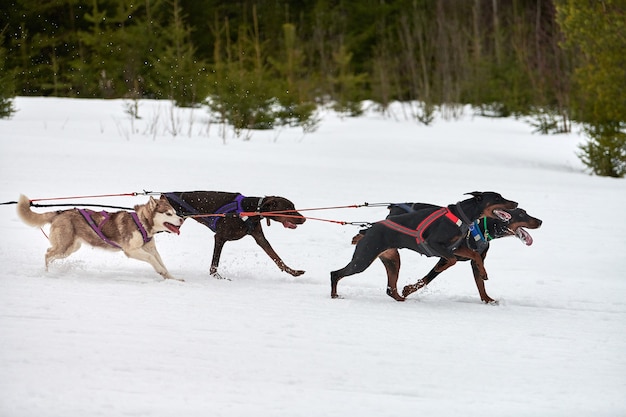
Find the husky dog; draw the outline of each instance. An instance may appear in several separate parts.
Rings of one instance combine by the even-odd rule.
[[[135,212],[120,211],[112,213],[92,211],[78,208],[42,213],[36,213],[31,210],[29,198],[21,194],[17,206],[17,212],[22,221],[31,226],[40,227],[46,224],[51,224],[49,238],[51,246],[47,250],[45,257],[46,271],[53,260],[65,258],[77,251],[83,242],[95,247],[117,251],[122,251],[129,257],[150,263],[155,270],[166,279],[175,279],[167,270],[156,248],[153,237],[155,233],[166,231],[178,234],[184,219],[178,216],[174,209],[163,196],[158,201],[152,197],[146,204],[141,204],[134,207]]]

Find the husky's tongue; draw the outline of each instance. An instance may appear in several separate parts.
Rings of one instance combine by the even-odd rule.
[[[167,222],[163,224],[165,225],[165,226],[170,232],[175,233],[179,235],[180,233],[180,229],[179,227]]]
[[[518,238],[526,245],[528,246],[532,245],[533,241],[532,237],[531,236],[524,228],[520,227],[518,227],[515,233]]]
[[[507,212],[503,210],[501,210],[495,209],[494,211],[493,209],[493,214],[495,214],[500,220],[508,222],[511,218],[512,216]]]

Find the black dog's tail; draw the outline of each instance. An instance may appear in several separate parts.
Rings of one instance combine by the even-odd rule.
[[[366,228],[361,230],[360,230],[358,234],[353,237],[352,240],[351,244],[354,245],[356,245],[365,235],[369,229],[370,228]]]

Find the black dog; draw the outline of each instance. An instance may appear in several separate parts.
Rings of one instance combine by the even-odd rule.
[[[221,254],[224,244],[228,241],[238,240],[247,235],[251,235],[260,247],[264,250],[280,269],[294,276],[299,276],[306,271],[295,270],[287,266],[276,253],[264,235],[261,225],[262,218],[266,218],[269,227],[271,220],[282,223],[285,228],[294,229],[305,222],[305,218],[297,212],[293,203],[286,198],[274,196],[258,197],[246,197],[237,193],[210,191],[191,191],[162,193],[181,216],[193,217],[197,221],[211,229],[215,234],[215,245],[209,274],[217,278],[222,278],[217,271]],[[258,215],[240,216],[241,213],[259,213]]]
[[[525,228],[536,229],[540,227],[543,221],[528,215],[526,211],[520,208],[507,211],[511,216],[510,220],[504,221],[499,219],[485,218],[474,223],[479,233],[470,233],[462,244],[481,254],[483,264],[489,248],[489,241],[499,238],[516,235],[525,245],[530,246],[533,242],[532,238]],[[449,267],[447,259],[441,258],[435,266],[424,278],[420,279],[414,284],[407,285],[403,288],[402,295],[406,297],[434,280],[438,275]],[[480,278],[474,261],[472,259],[472,268],[474,277],[481,300],[487,304],[496,302],[486,293],[484,279]],[[406,203],[404,204],[390,205],[390,216],[413,211],[419,211],[431,205]],[[389,249],[381,254],[379,258],[395,259],[397,255],[392,253],[398,249]],[[457,256],[457,261],[468,261],[468,258]],[[358,239],[358,235],[353,239]]]
[[[350,264],[339,270],[331,272],[331,298],[337,298],[337,283],[341,278],[363,272],[382,253],[389,249],[407,248],[427,256],[435,256],[446,259],[449,267],[455,263],[458,255],[475,261],[479,276],[483,279],[487,278],[481,255],[477,252],[462,244],[471,224],[476,220],[483,217],[497,218],[498,216],[511,217],[502,210],[517,208],[517,203],[503,198],[500,194],[493,192],[471,192],[473,197],[447,207],[430,206],[418,211],[391,217],[372,225],[363,238],[358,242]],[[388,287],[387,294],[398,301],[403,301],[404,297],[399,295],[396,287],[400,263],[399,256],[381,259],[385,265],[388,277]]]

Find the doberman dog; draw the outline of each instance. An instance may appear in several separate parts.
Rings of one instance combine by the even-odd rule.
[[[436,256],[447,260],[447,267],[453,266],[459,256],[475,261],[479,276],[483,279],[487,278],[481,255],[467,246],[462,244],[474,221],[483,217],[498,218],[499,216],[506,220],[511,216],[503,210],[516,208],[518,203],[506,199],[496,192],[471,192],[472,197],[446,207],[430,206],[418,211],[390,217],[371,226],[357,244],[351,261],[344,268],[331,272],[331,298],[338,298],[337,289],[337,282],[345,277],[360,273],[367,269],[378,256],[389,249],[407,248],[427,256]],[[396,288],[400,263],[399,253],[395,250],[395,254],[381,259],[387,271],[388,281],[387,294],[398,301],[403,301],[404,297],[399,295]]]
[[[480,221],[475,221],[475,226],[479,232],[469,234],[462,244],[479,253],[484,263],[489,247],[489,241],[500,238],[514,235],[529,247],[533,242],[532,236],[524,229],[538,229],[542,224],[541,220],[531,216],[524,210],[519,208],[507,211],[511,216],[510,220],[504,221],[500,219],[484,218]],[[440,273],[449,268],[446,258],[441,258],[435,266],[424,278],[420,279],[414,284],[406,285],[401,294],[405,297],[426,286],[436,278]],[[403,204],[394,204],[389,207],[391,216],[409,212],[418,211],[433,206],[428,204],[416,203],[405,203]],[[471,261],[475,281],[481,300],[486,303],[497,303],[485,291],[484,279],[480,278],[474,260]],[[383,262],[389,263],[388,259],[400,259],[396,249],[388,249],[379,256]],[[457,261],[468,261],[468,258],[457,256]],[[356,235],[352,241],[357,241],[364,235]]]
[[[228,241],[238,240],[250,234],[281,270],[295,276],[299,276],[306,271],[295,270],[287,266],[276,253],[264,235],[261,223],[262,218],[266,218],[268,227],[271,220],[281,223],[285,228],[294,229],[305,222],[305,218],[297,212],[293,203],[284,197],[273,196],[259,197],[246,197],[238,193],[214,191],[191,191],[187,192],[169,192],[163,194],[173,206],[180,216],[189,217],[210,228],[215,234],[215,242],[212,260],[210,268],[210,274],[219,279],[223,278],[217,271],[221,254],[224,244]],[[241,218],[240,213],[259,213]]]

